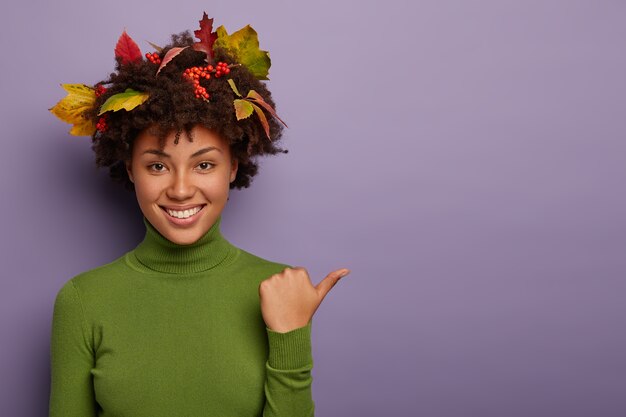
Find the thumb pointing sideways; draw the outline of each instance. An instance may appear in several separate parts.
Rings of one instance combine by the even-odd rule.
[[[341,268],[343,269],[336,270],[328,274],[316,287],[318,293],[321,297],[322,300],[339,280],[343,277],[347,275],[352,271],[346,268]]]

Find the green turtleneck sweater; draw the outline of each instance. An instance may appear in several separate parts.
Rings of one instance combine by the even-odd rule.
[[[58,292],[54,305],[51,340],[51,386],[49,408],[49,417],[308,417],[315,416],[311,390],[312,378],[311,320],[306,326],[284,333],[275,332],[266,326],[261,313],[258,287],[263,280],[289,266],[265,260],[232,245],[220,233],[221,216],[200,240],[190,245],[175,244],[160,234],[144,217],[146,236],[137,247],[110,263],[82,273],[67,281]]]

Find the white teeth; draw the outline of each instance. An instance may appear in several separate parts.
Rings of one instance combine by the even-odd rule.
[[[168,214],[174,217],[182,219],[188,218],[194,215],[199,211],[200,211],[202,207],[201,206],[197,206],[197,207],[190,209],[182,211],[178,211],[167,209],[166,210]]]

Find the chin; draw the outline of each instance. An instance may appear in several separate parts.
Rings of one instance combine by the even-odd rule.
[[[167,213],[159,207],[154,223],[151,222],[164,237],[174,243],[182,245],[188,245],[194,243],[207,233],[217,219],[217,214],[216,216],[211,205],[206,205],[195,216],[199,216],[193,224],[187,226],[183,226],[172,224]]]
[[[192,235],[188,233],[184,234],[177,233],[173,233],[165,237],[172,242],[181,245],[188,245],[192,244],[202,237],[202,234],[194,234]]]
[[[165,237],[172,242],[177,244],[184,245],[188,245],[193,243],[200,239],[209,229],[211,225],[205,226],[201,224],[197,224],[193,227],[185,229],[178,229],[166,223],[159,232]]]

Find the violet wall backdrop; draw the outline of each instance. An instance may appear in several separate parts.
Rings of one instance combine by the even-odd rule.
[[[63,283],[79,273],[115,259],[138,244],[145,232],[134,196],[108,180],[108,172],[96,170],[89,138],[69,136],[69,127],[46,111],[65,95],[59,83],[96,83],[113,70],[113,48],[124,27],[146,52],[150,42],[165,43],[170,33],[194,29],[204,10],[232,32],[249,23],[259,32],[261,48],[271,51],[270,86],[280,115],[288,123],[283,142],[290,154],[265,159],[250,189],[232,192],[221,231],[233,243],[264,258],[307,267],[315,284],[334,268],[347,267],[353,271],[329,293],[314,317],[314,398],[318,417],[467,417],[626,416],[626,142],[626,2],[605,0],[355,1],[120,1],[94,2],[59,0],[4,2],[0,8],[2,59],[0,84],[2,219],[2,270],[0,284],[0,416],[47,416],[49,388],[49,339],[54,296]]]

